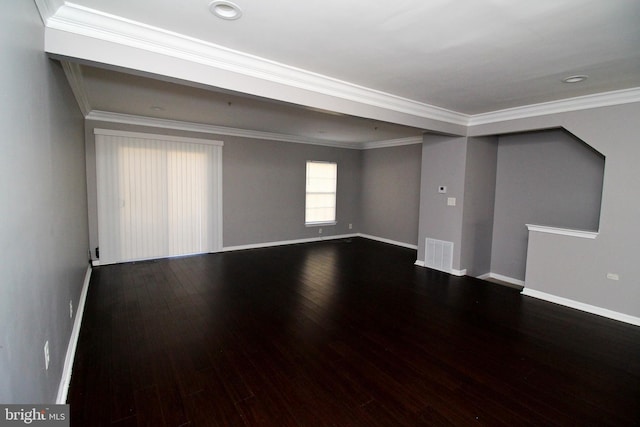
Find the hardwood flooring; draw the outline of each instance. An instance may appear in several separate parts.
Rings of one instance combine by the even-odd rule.
[[[457,277],[414,266],[415,251],[359,238],[347,241],[334,241],[99,267],[93,271],[69,392],[72,426],[451,426],[481,425],[496,426],[611,426],[640,425],[640,328],[522,296],[517,290],[466,277]]]

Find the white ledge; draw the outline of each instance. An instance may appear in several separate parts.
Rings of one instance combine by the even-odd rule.
[[[531,231],[544,233],[551,234],[555,234],[573,237],[576,237],[590,239],[595,239],[599,233],[590,231],[569,229],[538,225],[526,224],[528,230]]]

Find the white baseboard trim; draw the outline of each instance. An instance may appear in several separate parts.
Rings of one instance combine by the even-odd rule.
[[[288,245],[305,243],[309,243],[330,240],[346,239],[349,238],[360,237],[372,240],[390,244],[406,248],[417,250],[417,245],[410,244],[393,240],[370,235],[361,233],[351,233],[353,234],[348,234],[328,236],[281,241],[267,242],[252,244],[233,246],[223,247],[222,252],[227,252],[241,250],[264,248]]]
[[[528,296],[554,303],[579,310],[612,319],[637,326],[640,326],[640,318],[622,313],[617,312],[588,304],[557,296],[543,292],[527,288],[523,288],[522,294]]]
[[[65,358],[61,379],[58,390],[56,401],[57,404],[65,404],[67,400],[67,396],[71,378],[73,365],[78,341],[84,312],[86,299],[92,271],[91,265],[89,266],[85,275],[84,281],[80,296],[76,310],[75,318],[70,338]]]
[[[498,274],[490,272],[476,277],[479,279],[485,280],[486,279],[491,278],[505,282],[511,284],[518,286],[523,287],[525,286],[525,282],[521,280]]]
[[[468,273],[466,269],[460,270],[453,269],[450,271],[441,270],[437,269],[433,269],[435,270],[450,274],[456,276],[464,276]],[[414,264],[414,265],[427,268],[426,267],[425,262],[421,260],[416,260]]]
[[[358,237],[358,234],[354,233],[350,234],[327,236],[281,241],[267,242],[252,244],[242,245],[223,247],[221,252],[228,252],[241,250],[265,248],[272,247],[296,244],[316,242],[331,240],[344,239]]]
[[[416,250],[418,249],[417,245],[405,243],[385,238],[370,235],[361,233],[357,233],[357,236],[362,237],[368,239],[377,241],[394,245],[407,248]]]

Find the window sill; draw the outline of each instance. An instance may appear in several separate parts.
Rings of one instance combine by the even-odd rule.
[[[329,221],[325,222],[321,222],[305,223],[305,227],[311,227],[326,226],[330,226],[335,225],[338,223],[335,221]]]

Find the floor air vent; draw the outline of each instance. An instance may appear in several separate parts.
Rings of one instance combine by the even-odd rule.
[[[453,251],[453,242],[449,242],[428,238],[426,240],[426,246],[425,265],[426,267],[435,269],[449,273],[452,271]]]

